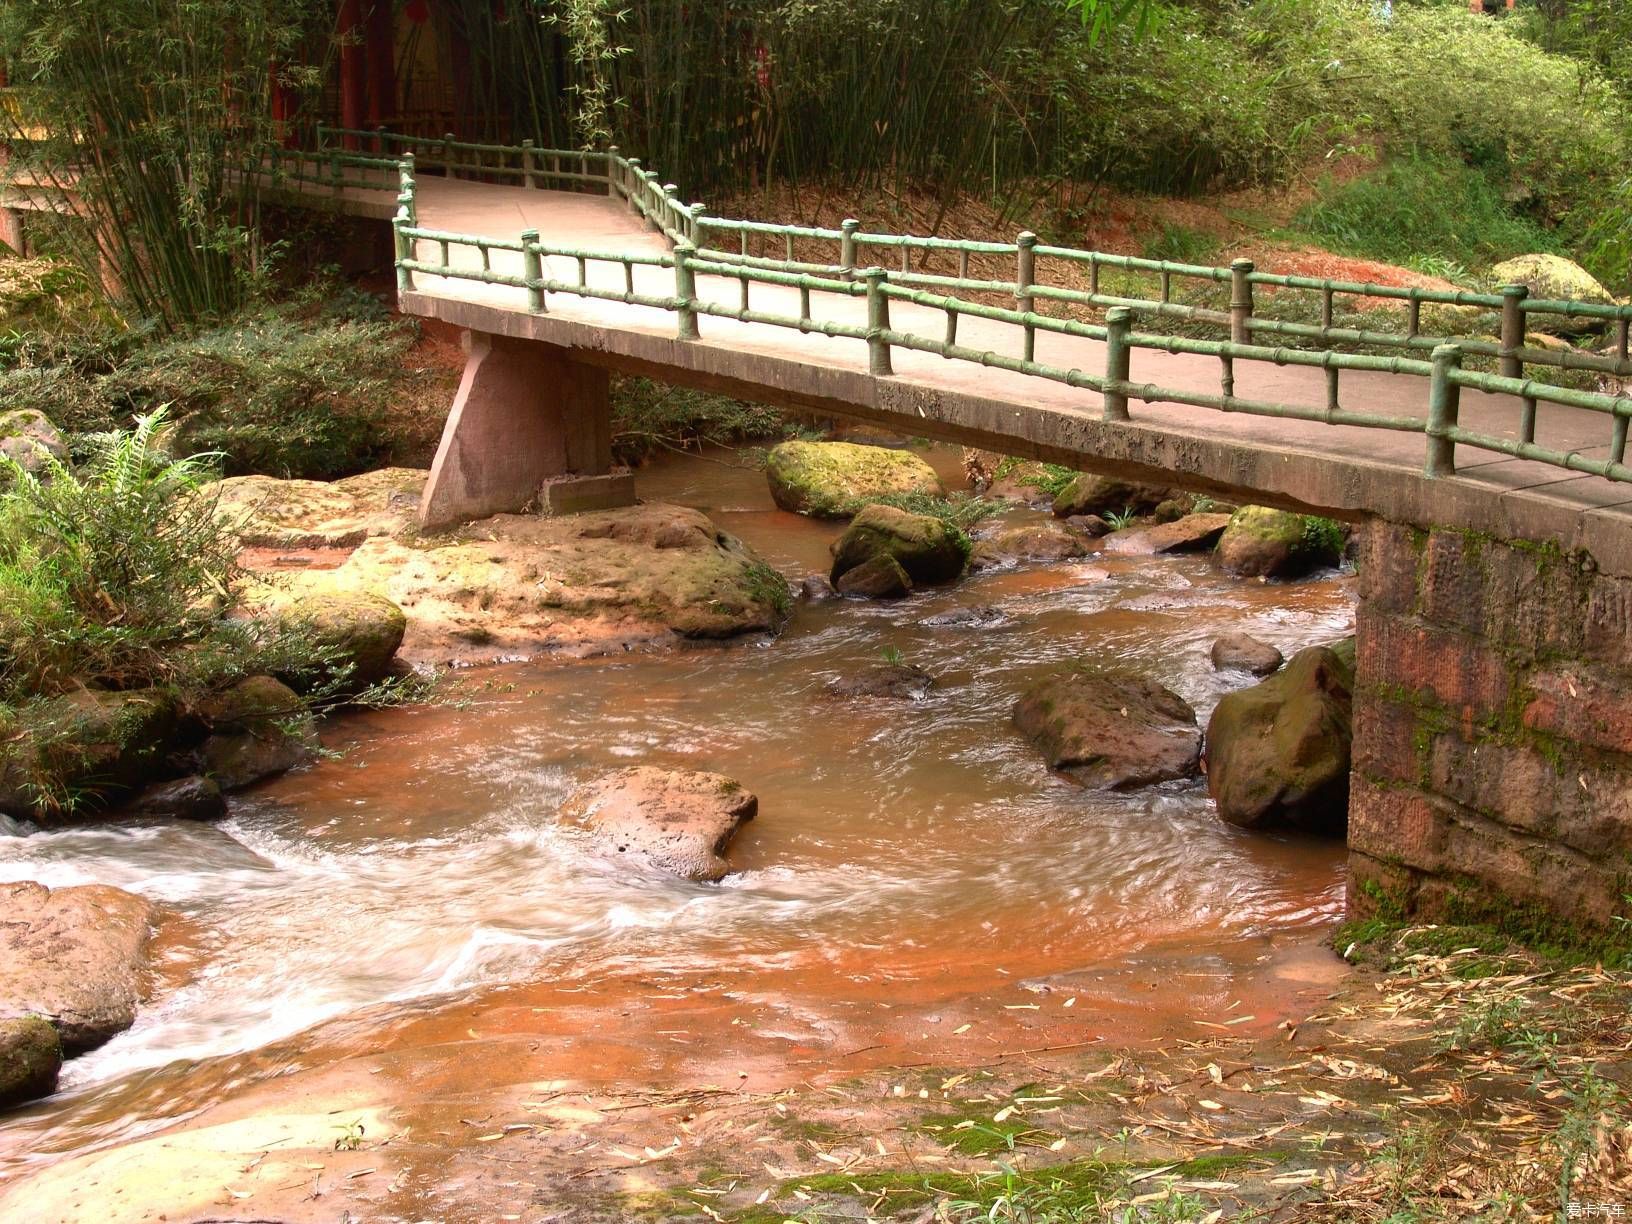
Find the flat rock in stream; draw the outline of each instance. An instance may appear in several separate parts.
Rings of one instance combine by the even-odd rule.
[[[1013,708],[1013,724],[1041,750],[1049,766],[1088,789],[1128,790],[1162,781],[1189,777],[1196,774],[1203,742],[1194,711],[1181,697],[1153,680],[1126,672],[1081,670],[1048,677],[1024,693]]]
[[[1126,555],[1154,555],[1205,550],[1214,546],[1230,522],[1230,515],[1217,513],[1193,513],[1169,522],[1114,532],[1103,538],[1102,547],[1106,553]]]
[[[475,664],[518,659],[554,652],[596,656],[690,639],[718,639],[781,628],[792,600],[787,582],[749,548],[694,509],[655,503],[569,516],[499,514],[432,537],[416,532],[412,513],[426,474],[398,468],[327,484],[250,478],[220,484],[222,502],[250,512],[246,539],[281,546],[343,545],[354,548],[336,568],[277,572],[284,602],[297,608],[327,606],[347,597],[368,596],[405,617],[400,655],[411,664]],[[369,655],[371,665],[390,657],[383,647]]]
[[[742,824],[757,815],[758,798],[731,778],[716,773],[638,766],[622,769],[578,788],[561,808],[561,819],[594,832],[598,841],[616,853],[633,855],[651,866],[688,880],[717,881],[731,870],[723,852]]]
[[[1220,636],[1211,646],[1210,657],[1215,670],[1241,670],[1260,677],[1270,675],[1279,669],[1284,661],[1283,653],[1273,646],[1243,632],[1231,632]]]
[[[0,884],[0,1019],[43,1016],[57,1027],[64,1051],[75,1053],[94,1048],[131,1025],[144,992],[148,945],[156,910],[145,898],[110,886],[88,885],[49,889],[35,882]]]

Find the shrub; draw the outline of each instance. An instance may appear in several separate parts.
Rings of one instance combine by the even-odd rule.
[[[11,705],[86,685],[117,690],[163,685],[189,696],[261,671],[313,676],[341,664],[312,647],[300,627],[274,634],[226,619],[238,578],[236,530],[218,516],[216,502],[201,486],[215,476],[214,455],[170,459],[160,446],[166,418],[162,412],[140,418],[132,431],[98,436],[91,442],[89,461],[77,470],[52,459],[38,475],[0,459],[11,485],[0,498],[0,701]]]
[[[1473,266],[1487,266],[1519,253],[1557,250],[1557,240],[1534,220],[1514,214],[1498,186],[1484,172],[1446,156],[1414,155],[1391,161],[1376,172],[1341,186],[1325,185],[1318,200],[1300,213],[1295,222],[1334,251],[1399,263],[1421,263],[1426,259]]]
[[[636,464],[661,449],[691,449],[703,444],[730,445],[746,441],[781,436],[788,427],[778,410],[705,392],[668,386],[641,377],[617,378],[612,389],[613,447],[618,459]]]

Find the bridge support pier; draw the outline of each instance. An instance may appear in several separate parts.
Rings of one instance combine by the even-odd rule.
[[[465,332],[466,364],[420,505],[419,522],[430,531],[489,515],[535,509],[554,514],[613,508],[634,503],[633,475],[612,472],[607,371],[572,361],[565,350],[551,345],[474,331]]]
[[[1434,920],[1497,920],[1541,931],[1556,921],[1602,930],[1627,913],[1632,882],[1632,578],[1605,573],[1584,553],[1446,528],[1425,530],[1373,520],[1366,528],[1361,563],[1350,819],[1349,911],[1362,916],[1382,910]]]

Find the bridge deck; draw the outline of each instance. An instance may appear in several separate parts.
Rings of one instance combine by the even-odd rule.
[[[1370,511],[1418,522],[1443,522],[1590,549],[1605,566],[1632,563],[1632,487],[1459,446],[1458,477],[1426,480],[1422,435],[1221,412],[1182,405],[1133,403],[1131,425],[1100,422],[1101,398],[1091,390],[896,348],[893,379],[871,380],[865,342],[703,316],[700,341],[678,342],[671,311],[551,293],[545,315],[528,314],[523,290],[419,273],[404,309],[481,329],[547,340],[579,350],[583,359],[784,404],[815,408],[919,433],[999,447],[1103,470],[1176,474],[1184,484],[1353,516]],[[548,245],[607,251],[662,252],[668,244],[616,199],[427,177],[419,181],[419,224],[426,228],[505,238],[536,228]],[[1359,412],[1424,416],[1428,407],[1426,379],[1347,370],[1341,378],[1343,407]],[[1237,362],[1237,394],[1319,407],[1326,399],[1321,370]],[[1213,358],[1135,351],[1131,378],[1194,391],[1217,392],[1220,366]],[[1543,405],[1538,434],[1557,448],[1606,454],[1609,422],[1590,411]],[[1514,399],[1464,391],[1462,421],[1500,436],[1517,437],[1520,405]],[[1104,344],[1092,340],[1039,333],[1037,360],[1094,373],[1104,370]],[[966,316],[959,325],[960,344],[1019,354],[1019,328]],[[937,336],[945,331],[941,312],[892,302],[892,327]],[[864,323],[864,300],[817,293],[811,302],[816,318]],[[755,283],[753,307],[798,315],[798,290]],[[735,308],[741,302],[737,280],[701,275],[697,296]],[[672,270],[636,268],[635,289],[658,296],[674,293]],[[625,287],[621,266],[589,263],[590,282],[615,290]],[[575,260],[548,259],[546,277],[575,279]],[[493,252],[493,270],[521,274],[521,255]],[[450,251],[456,266],[480,266],[475,251]],[[431,258],[434,244],[421,242],[418,257]]]

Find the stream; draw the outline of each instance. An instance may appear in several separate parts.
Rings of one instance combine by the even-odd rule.
[[[0,837],[0,880],[115,884],[162,903],[177,916],[159,933],[155,993],[132,1029],[66,1066],[59,1095],[10,1115],[0,1130],[0,1168],[20,1168],[146,1133],[286,1073],[367,1052],[439,1049],[455,1035],[527,1034],[535,1057],[527,1076],[577,1082],[774,1082],[848,1069],[903,1052],[953,1062],[1009,1041],[1138,1041],[1188,1024],[1197,1007],[1267,1025],[1265,961],[1314,944],[1341,914],[1343,844],[1244,832],[1219,822],[1199,781],[1121,794],[1088,793],[1052,775],[1008,721],[1015,694],[1032,678],[1078,656],[1127,663],[1170,685],[1206,716],[1221,695],[1250,679],[1212,670],[1207,649],[1220,632],[1242,629],[1291,652],[1352,631],[1353,585],[1344,573],[1284,585],[1229,580],[1204,556],[1110,557],[982,575],[896,603],[803,603],[780,638],[585,661],[540,661],[465,673],[441,706],[349,714],[325,728],[333,758],[234,798],[230,818],[214,826],[154,821]],[[633,871],[556,826],[556,809],[575,784],[611,767],[640,762],[723,771],[759,795],[760,811],[729,852],[738,872],[714,886]],[[759,472],[731,466],[727,451],[665,458],[638,473],[641,496],[698,506],[793,577],[823,569],[837,528],[774,510]],[[889,650],[933,673],[938,683],[923,702],[834,701],[824,684]],[[464,1069],[476,1082],[518,1073],[476,1053]],[[990,609],[979,624],[936,623],[969,608]],[[958,453],[939,449],[931,457],[953,483]]]

